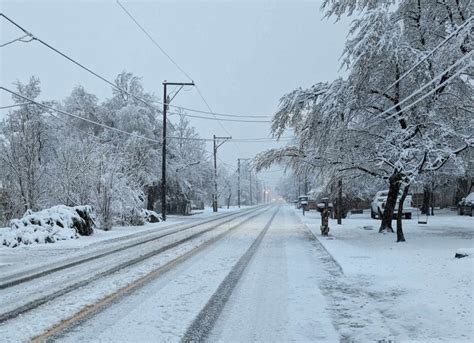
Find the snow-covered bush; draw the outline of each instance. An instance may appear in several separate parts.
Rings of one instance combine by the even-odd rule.
[[[161,216],[157,212],[150,210],[143,209],[142,212],[142,216],[144,220],[145,221],[151,223],[161,222],[163,220]]]
[[[94,219],[95,215],[92,207],[87,205],[83,206],[70,207],[62,205],[58,205],[38,212],[27,211],[21,219],[13,219],[10,223],[10,228],[0,229],[0,240],[1,244],[9,247],[14,247],[38,243],[53,243],[60,240],[76,239],[81,235],[86,236],[92,234],[95,226]]]

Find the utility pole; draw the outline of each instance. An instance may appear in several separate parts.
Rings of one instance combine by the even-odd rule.
[[[163,221],[166,221],[166,165],[167,143],[166,137],[167,121],[167,110],[170,103],[179,92],[184,86],[195,86],[194,82],[182,83],[184,82],[167,82],[166,79],[163,83],[163,121],[162,144],[162,173],[161,192],[162,197],[161,201],[162,209],[161,209]],[[169,85],[181,86],[181,88],[174,94],[173,98],[170,99],[167,94],[167,86]]]
[[[214,135],[213,136],[213,142],[214,148],[213,146],[214,164],[214,184],[213,205],[213,212],[217,212],[218,210],[217,195],[217,149],[223,144],[230,139],[232,139],[232,137],[218,137]],[[217,140],[224,140],[219,144],[217,144]]]
[[[240,208],[241,193],[240,192],[240,158],[238,158],[238,208]]]
[[[250,206],[252,206],[253,205],[252,200],[252,173],[250,169],[249,172],[249,190],[250,202]]]

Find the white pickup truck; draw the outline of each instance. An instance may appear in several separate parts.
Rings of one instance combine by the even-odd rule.
[[[379,214],[383,213],[386,203],[388,194],[388,190],[384,190],[376,193],[376,194],[371,204],[371,218],[376,219],[381,219]],[[403,210],[402,212],[405,219],[411,219],[413,211],[412,202],[412,195],[408,194],[405,199],[403,206]],[[396,205],[394,211],[394,216],[396,217],[398,210],[398,204],[401,196],[401,192],[398,196]]]

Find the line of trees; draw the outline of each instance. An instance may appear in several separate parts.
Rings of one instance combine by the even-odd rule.
[[[21,217],[26,210],[38,210],[59,204],[74,205],[92,204],[98,214],[102,228],[109,228],[114,224],[140,224],[142,208],[159,209],[161,170],[161,144],[136,137],[141,136],[160,142],[162,133],[162,118],[160,112],[149,107],[120,91],[113,90],[111,98],[101,101],[93,94],[87,92],[82,86],[77,86],[63,102],[52,101],[44,103],[80,117],[131,133],[136,136],[126,135],[112,131],[83,120],[48,111],[40,106],[15,97],[11,100],[18,106],[11,109],[0,123],[0,224],[5,224],[12,218]],[[211,201],[213,173],[212,166],[204,142],[191,139],[199,137],[196,131],[182,115],[169,129],[169,136],[181,138],[168,139],[168,196],[171,202],[179,203],[188,200],[201,201],[207,204]],[[139,77],[124,71],[115,78],[116,85],[150,103],[156,100],[154,95],[146,92]],[[26,83],[16,83],[17,93],[31,99],[37,99],[41,92],[39,79],[33,77]],[[224,189],[223,185],[237,183],[229,174],[222,170],[218,178],[220,189]]]
[[[343,54],[342,67],[347,68],[349,76],[329,82],[319,82],[308,89],[299,88],[283,96],[278,110],[273,119],[272,132],[278,138],[290,128],[297,137],[293,143],[281,149],[272,149],[257,155],[257,167],[261,169],[278,162],[285,162],[301,175],[314,175],[327,182],[343,179],[348,188],[362,187],[374,180],[390,189],[379,231],[393,231],[392,218],[398,197],[400,209],[411,187],[418,183],[427,184],[444,174],[463,176],[471,172],[474,140],[473,35],[472,5],[470,0],[405,0],[401,1],[381,0],[325,0],[322,7],[328,17],[358,14],[352,24]],[[404,241],[401,217],[399,210],[397,220],[397,241]],[[427,59],[411,71],[412,66],[423,58]],[[452,38],[439,46],[453,32]]]

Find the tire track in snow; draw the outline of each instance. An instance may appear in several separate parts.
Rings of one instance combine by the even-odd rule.
[[[226,303],[229,299],[234,289],[243,273],[259,246],[280,209],[280,205],[275,211],[270,219],[264,228],[244,254],[234,266],[204,307],[193,322],[186,331],[186,332],[182,339],[182,342],[201,342],[205,341],[215,324]]]
[[[233,226],[202,244],[168,262],[164,265],[152,271],[144,276],[93,304],[85,307],[79,312],[55,325],[40,335],[33,338],[31,342],[50,342],[58,340],[66,334],[72,329],[84,322],[90,319],[99,312],[104,310],[118,301],[125,296],[142,287],[154,280],[208,247],[239,227],[262,214],[267,212],[272,207],[264,207],[262,211],[248,212],[245,213],[251,215]],[[208,229],[206,232],[212,230]]]
[[[117,253],[130,249],[134,247],[167,237],[168,236],[188,230],[199,226],[230,217],[234,217],[231,220],[244,215],[251,211],[245,211],[244,213],[240,212],[221,215],[217,218],[207,219],[200,222],[182,225],[175,229],[170,231],[153,234],[150,237],[133,242],[116,248],[108,249],[104,249],[103,251],[91,256],[81,256],[71,261],[59,265],[55,264],[51,267],[38,272],[36,267],[31,271],[27,271],[11,275],[5,278],[0,278],[0,290],[5,289],[49,275],[53,273],[67,269],[88,262]],[[113,239],[110,242],[124,240],[129,237],[126,236]]]
[[[8,321],[18,316],[34,309],[50,301],[62,296],[102,278],[106,277],[119,271],[137,264],[145,260],[155,256],[189,241],[196,238],[225,224],[246,215],[256,213],[252,211],[249,211],[217,224],[160,248],[151,251],[138,257],[118,264],[104,271],[82,280],[69,285],[57,291],[35,299],[15,308],[15,309],[0,313],[0,324]],[[262,212],[257,211],[261,208],[256,208],[257,213],[249,217],[245,221],[249,220]],[[183,230],[177,231],[182,232]]]

